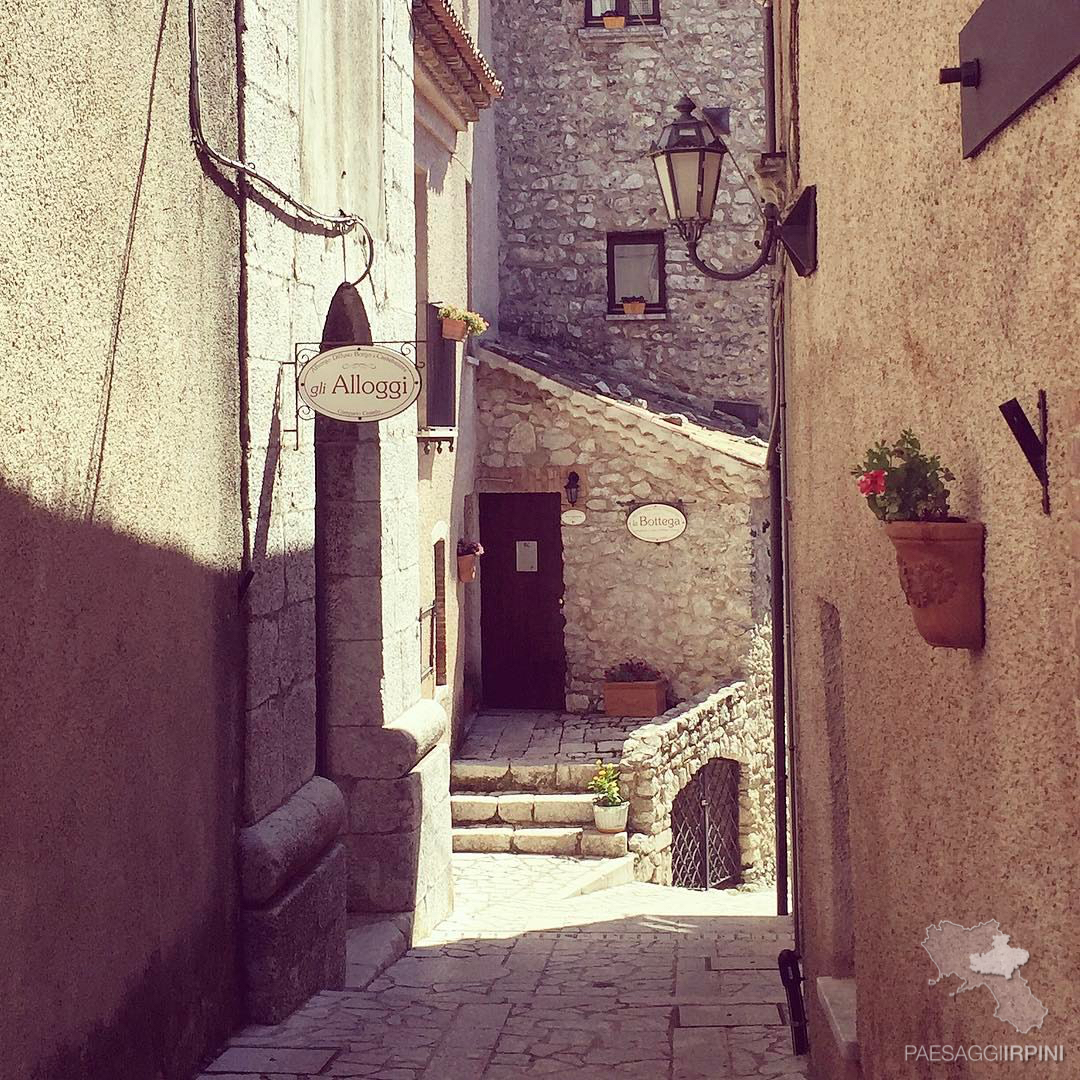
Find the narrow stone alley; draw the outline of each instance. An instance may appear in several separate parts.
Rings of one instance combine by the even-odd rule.
[[[599,1073],[622,1080],[720,1080],[737,1077],[804,1076],[804,1059],[792,1057],[781,1005],[783,993],[776,970],[776,952],[790,945],[790,920],[769,915],[775,899],[772,890],[698,892],[635,882],[580,895],[589,862],[570,858],[471,853],[454,855],[456,911],[437,931],[363,988],[320,992],[281,1025],[242,1028],[199,1080],[302,1080],[309,1077],[362,1077],[371,1080],[515,1080],[526,1076],[581,1080]]]

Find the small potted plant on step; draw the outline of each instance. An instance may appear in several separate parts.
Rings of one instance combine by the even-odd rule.
[[[644,296],[623,296],[621,300],[624,315],[644,315],[646,308],[646,300]]]
[[[626,20],[624,15],[620,14],[615,9],[610,9],[602,13],[603,25],[608,29],[620,29],[625,27]]]
[[[441,323],[442,335],[444,339],[462,341],[470,334],[480,334],[486,331],[489,325],[487,321],[479,314],[466,309],[447,304],[441,306],[438,313]]]
[[[956,479],[936,455],[926,455],[914,433],[906,429],[892,445],[879,441],[851,472],[858,477],[858,490],[875,516],[885,523],[884,530],[895,549],[900,581],[917,628],[926,642],[939,647],[981,649],[984,639],[983,585],[984,525],[949,515],[949,491],[944,482]]]
[[[477,565],[479,557],[485,553],[483,547],[478,541],[458,540],[457,551],[458,577],[461,582],[470,582],[475,580],[477,575]]]
[[[629,805],[620,790],[618,767],[613,764],[604,764],[598,759],[596,772],[588,783],[588,790],[596,795],[593,803],[594,821],[598,831],[606,833],[618,833],[626,830]]]
[[[603,690],[605,716],[654,717],[664,712],[667,707],[667,681],[656,669],[641,659],[630,659],[608,668],[605,672],[605,680]]]

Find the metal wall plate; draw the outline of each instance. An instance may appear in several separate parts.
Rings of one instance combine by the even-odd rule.
[[[1080,4],[1075,0],[984,0],[958,35],[960,63],[978,61],[978,85],[961,85],[961,104],[963,157],[972,158],[998,133],[1080,62]]]

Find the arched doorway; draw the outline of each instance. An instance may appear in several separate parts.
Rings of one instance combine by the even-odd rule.
[[[676,886],[701,889],[730,887],[741,883],[742,867],[738,819],[739,811],[740,767],[738,762],[726,759],[716,759],[705,764],[676,796],[672,806],[672,883]]]

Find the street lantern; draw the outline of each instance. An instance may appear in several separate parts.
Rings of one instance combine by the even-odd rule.
[[[696,244],[704,228],[712,219],[726,145],[705,120],[694,117],[695,103],[684,95],[677,104],[678,118],[664,128],[650,155],[654,165],[668,216],[687,243]]]
[[[813,186],[804,190],[784,221],[780,221],[778,206],[765,202],[760,208],[764,224],[759,257],[750,265],[735,271],[721,271],[707,264],[698,256],[697,247],[705,227],[712,221],[724,157],[730,151],[720,135],[708,121],[695,116],[695,103],[685,95],[676,105],[678,116],[664,128],[650,153],[668,217],[686,242],[691,262],[709,277],[721,280],[739,280],[748,277],[773,260],[777,242],[784,245],[798,274],[805,277],[816,267],[816,200]]]

